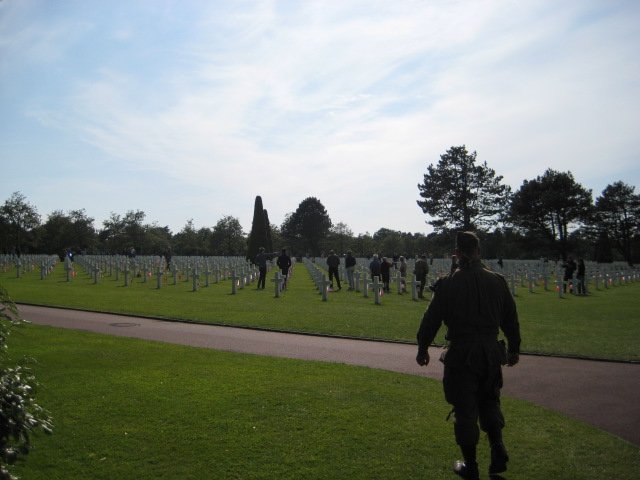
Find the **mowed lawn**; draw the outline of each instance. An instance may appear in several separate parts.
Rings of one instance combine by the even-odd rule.
[[[288,289],[275,299],[273,283],[267,281],[267,290],[256,290],[256,282],[232,295],[230,279],[207,287],[201,277],[199,290],[193,291],[193,283],[182,278],[175,286],[170,276],[158,290],[156,277],[136,278],[125,288],[123,278],[116,282],[115,276],[105,276],[97,283],[81,269],[71,282],[67,282],[62,263],[58,264],[53,273],[41,281],[39,271],[31,271],[19,278],[12,269],[0,274],[0,280],[16,302],[202,322],[249,326],[261,328],[409,342],[414,342],[417,329],[428,300],[413,301],[410,294],[388,293],[382,297],[381,305],[375,305],[372,293],[367,299],[361,293],[345,291],[330,292],[328,301],[324,303],[304,264],[296,264]],[[560,299],[553,286],[546,290],[539,285],[532,294],[527,288],[518,287],[516,297],[523,341],[522,347],[525,352],[581,356],[610,359],[640,361],[640,281],[591,291],[588,296],[567,295]],[[435,342],[445,343],[443,328]]]
[[[39,362],[31,368],[43,386],[37,393],[38,403],[50,410],[55,426],[53,435],[33,437],[36,448],[13,472],[25,480],[202,479],[360,479],[365,480],[452,479],[451,464],[460,456],[452,435],[453,423],[445,420],[449,411],[439,381],[361,367],[238,354],[33,325],[14,330],[9,342],[11,356],[31,355]],[[551,479],[558,480],[635,480],[640,467],[640,449],[600,430],[529,403],[505,398],[502,403],[507,421],[505,440],[510,449],[509,480]],[[484,479],[489,461],[485,438],[479,450]]]

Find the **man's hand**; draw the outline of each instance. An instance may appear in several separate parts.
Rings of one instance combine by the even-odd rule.
[[[509,367],[516,365],[519,361],[519,354],[517,353],[508,353],[507,360],[507,366],[511,366]]]
[[[423,352],[419,351],[417,356],[416,358],[416,362],[421,366],[427,366],[429,363],[430,359],[429,354],[427,349]]]

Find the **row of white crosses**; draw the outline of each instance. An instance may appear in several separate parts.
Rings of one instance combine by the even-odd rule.
[[[166,262],[163,257],[151,256],[139,256],[132,258],[119,255],[76,255],[74,264],[69,258],[65,258],[65,269],[67,281],[71,281],[76,272],[75,265],[80,267],[98,284],[103,276],[115,277],[115,281],[120,281],[121,273],[124,278],[124,286],[129,286],[131,281],[139,276],[145,284],[155,274],[158,289],[161,289],[166,278]],[[259,278],[259,268],[242,257],[172,257],[170,271],[175,286],[184,273],[186,282],[192,282],[194,291],[199,290],[200,280],[204,276],[206,287],[210,286],[212,277],[216,284],[227,279],[231,279],[232,294],[236,294],[238,289],[243,289]],[[30,269],[35,269],[35,265],[40,262],[43,275],[50,273],[59,260],[57,256],[40,256],[31,256],[2,258],[0,262],[4,271],[9,260],[13,261],[19,276],[26,266]],[[278,271],[275,278],[271,280],[275,287],[275,296],[279,297],[286,280]],[[268,262],[268,271],[273,267],[273,263]]]
[[[564,270],[561,263],[538,261],[527,261],[505,260],[503,270],[495,263],[489,264],[493,269],[504,274],[508,281],[513,295],[516,296],[516,286],[527,287],[532,294],[541,282],[547,292],[550,285],[554,284],[560,298],[564,296],[565,290],[574,295],[578,294],[576,271],[570,282],[564,281]],[[585,262],[584,295],[591,291],[591,283],[595,284],[595,290],[607,289],[614,286],[637,281],[640,277],[640,271],[621,262],[610,264],[600,264],[593,262]],[[551,281],[551,277],[555,277],[555,282]]]
[[[233,274],[238,281],[236,285],[242,288],[257,278],[258,270],[242,257],[172,257],[169,274],[173,277],[173,285],[177,284],[179,279],[185,277],[185,281],[193,283],[193,290],[197,291],[200,285],[200,279],[204,276],[207,288],[211,283],[211,277],[213,276],[215,283],[226,280]],[[124,275],[124,285],[128,286],[134,278],[140,277],[145,284],[154,274],[159,290],[167,279],[166,262],[163,257],[151,256],[138,256],[134,258],[129,258],[124,256],[102,255],[75,256],[77,262],[88,274],[93,276],[95,283],[99,283],[99,278],[107,273],[111,277],[115,271],[115,280],[120,282],[120,273]]]
[[[48,274],[52,272],[55,266],[59,262],[59,258],[57,255],[35,254],[28,254],[19,257],[15,255],[0,255],[0,270],[4,272],[15,267],[16,278],[21,278],[23,274],[40,268],[40,276],[41,280],[44,280]]]

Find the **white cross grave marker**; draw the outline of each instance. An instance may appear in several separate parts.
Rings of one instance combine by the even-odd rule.
[[[283,286],[285,282],[285,278],[281,276],[280,272],[276,270],[274,278],[270,280],[270,281],[274,283],[275,287],[275,296],[276,298],[280,298],[280,294],[282,287]]]
[[[379,281],[379,277],[375,276],[373,279],[373,283],[371,285],[373,286],[374,290],[374,302],[376,305],[380,305],[380,289],[384,287],[384,283]]]
[[[416,301],[418,300],[417,291],[417,287],[422,284],[421,283],[421,282],[417,280],[417,278],[415,274],[411,274],[411,280],[406,284],[410,285],[412,294],[412,300]]]

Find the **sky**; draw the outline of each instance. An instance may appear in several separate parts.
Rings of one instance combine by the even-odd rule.
[[[278,225],[308,197],[320,199],[334,224],[345,223],[355,235],[386,229],[427,234],[433,231],[417,202],[424,174],[450,147],[464,145],[516,191],[524,181],[543,175],[546,169],[572,173],[576,181],[593,192],[594,201],[606,186],[620,180],[635,187],[639,184],[640,75],[640,3],[636,0],[290,0],[0,0],[0,204],[18,190],[45,220],[50,212],[84,209],[99,230],[112,213],[124,217],[129,210],[145,212],[145,224],[168,226],[175,235],[191,220],[195,228],[212,228],[224,215],[238,218],[245,232],[250,232],[255,198],[261,196],[272,224]]]

